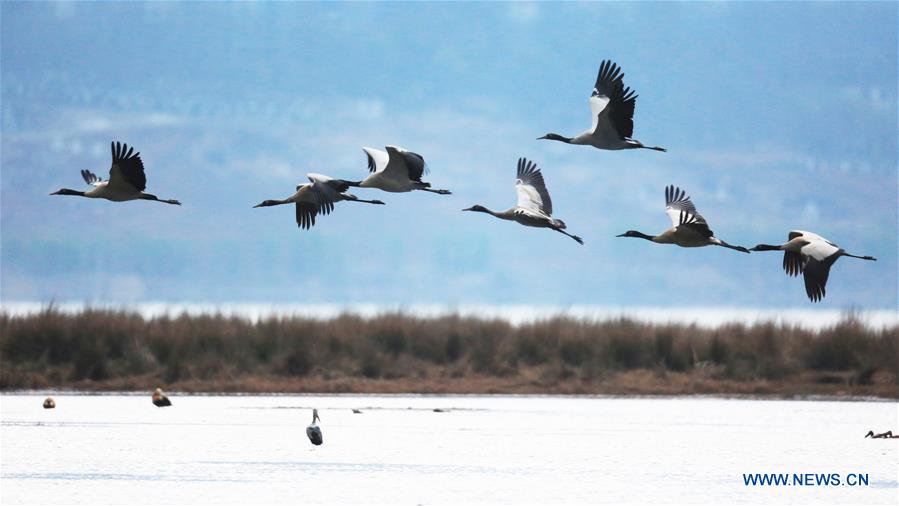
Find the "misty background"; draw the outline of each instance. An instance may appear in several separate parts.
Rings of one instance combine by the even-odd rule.
[[[897,3],[260,3],[62,3],[2,2],[2,131],[0,171],[0,293],[5,304],[13,302],[394,304],[896,309],[897,298]],[[801,280],[783,275],[780,253],[741,254],[721,248],[688,249],[614,237],[630,228],[656,234],[671,225],[664,211],[664,186],[683,187],[718,237],[733,244],[782,243],[791,229],[812,230],[856,254],[874,255],[877,263],[841,259],[831,271],[826,300],[812,307]],[[289,197],[310,171],[355,180],[368,174],[362,146],[381,148],[389,143],[423,154],[432,171],[425,180],[454,194],[390,194],[359,188],[353,194],[386,201],[388,206],[340,205],[308,232],[297,229],[292,206],[250,209],[264,199]],[[591,125],[587,103],[601,59],[620,63],[627,84],[638,92],[634,138],[670,151],[613,152],[534,139],[549,132],[572,136]],[[63,187],[82,189],[81,168],[108,177],[111,140],[125,141],[141,153],[148,175],[148,192],[185,203],[181,208],[149,202],[116,203],[47,194]],[[500,211],[515,204],[515,163],[522,155],[535,161],[544,173],[557,216],[586,241],[583,247],[552,231],[528,228],[460,210],[477,203]]]

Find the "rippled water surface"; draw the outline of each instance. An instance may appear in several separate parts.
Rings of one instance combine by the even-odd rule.
[[[553,504],[692,503],[899,504],[899,441],[863,439],[868,429],[898,431],[899,404],[891,402],[771,401],[682,398],[638,399],[559,397],[314,396],[172,396],[173,407],[157,409],[147,395],[58,395],[56,410],[41,409],[42,395],[2,395],[0,439],[0,500],[4,504],[74,503],[81,504],[137,503],[206,504],[288,503],[293,504],[417,504],[530,503]],[[742,473],[868,473],[868,487],[746,487]],[[313,407],[319,408],[325,445],[313,448],[304,435]]]

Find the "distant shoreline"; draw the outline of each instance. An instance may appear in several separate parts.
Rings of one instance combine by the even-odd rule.
[[[852,312],[835,324],[818,330],[769,322],[750,324],[730,323],[710,328],[689,324],[645,322],[622,317],[601,321],[562,316],[516,325],[501,319],[451,315],[427,318],[398,312],[365,317],[345,313],[331,319],[273,316],[255,320],[219,314],[144,316],[135,311],[94,309],[70,313],[49,306],[41,312],[15,316],[0,311],[0,391],[36,390],[113,391],[149,392],[158,386],[169,392],[287,394],[578,395],[645,396],[738,395],[786,399],[811,396],[899,398],[899,326],[871,328]]]
[[[642,393],[529,392],[478,391],[466,392],[445,391],[437,392],[400,391],[396,388],[356,392],[338,391],[267,391],[233,390],[220,391],[212,390],[188,390],[170,389],[165,392],[172,398],[183,396],[212,397],[217,396],[305,397],[324,396],[347,397],[357,396],[390,397],[535,397],[618,399],[719,399],[730,400],[848,402],[896,402],[899,398],[899,390],[887,388],[879,389],[868,389],[864,392],[847,391],[843,389],[820,389],[815,383],[792,385],[793,388],[777,391],[757,384],[753,393],[731,391],[668,393],[660,393],[653,391]],[[93,388],[84,388],[83,384],[80,388],[65,387],[34,389],[10,389],[0,390],[0,397],[16,395],[41,397],[48,396],[118,396],[149,397],[153,390],[143,389],[131,390],[107,389],[95,384]]]
[[[625,398],[657,397],[661,398],[696,397],[778,400],[815,400],[878,401],[899,400],[899,386],[892,383],[894,375],[884,375],[873,385],[851,385],[851,374],[830,372],[805,374],[783,381],[741,381],[717,379],[704,372],[675,372],[645,369],[608,373],[605,379],[593,382],[571,380],[554,382],[538,379],[546,376],[545,369],[535,368],[511,379],[479,376],[457,379],[441,377],[429,379],[372,379],[353,377],[326,379],[318,377],[299,379],[263,377],[250,377],[227,380],[196,380],[178,381],[168,385],[166,391],[173,395],[256,395],[277,396],[304,395],[471,396],[563,396]],[[100,382],[88,381],[73,382],[36,389],[0,389],[1,394],[40,392],[49,395],[151,395],[152,389],[143,385],[166,384],[158,379],[144,376],[114,379]]]
[[[652,324],[667,324],[696,325],[707,328],[732,323],[751,324],[770,323],[781,325],[793,325],[815,330],[834,325],[850,315],[866,326],[874,328],[899,327],[899,310],[882,308],[872,309],[855,308],[839,309],[795,308],[709,307],[625,307],[586,305],[527,305],[417,304],[331,303],[309,304],[275,303],[189,303],[145,302],[124,304],[112,303],[67,302],[5,301],[0,306],[0,313],[15,316],[35,315],[51,307],[66,314],[77,314],[87,310],[98,311],[125,311],[140,314],[143,318],[190,316],[215,316],[243,318],[252,321],[274,317],[328,320],[347,315],[369,318],[395,314],[420,318],[437,318],[451,316],[486,319],[499,319],[518,325],[556,318],[578,319],[596,323],[624,318]]]

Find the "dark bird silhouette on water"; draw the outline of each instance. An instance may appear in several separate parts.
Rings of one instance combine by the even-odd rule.
[[[872,431],[870,431],[865,435],[865,439],[866,438],[870,437],[875,439],[882,438],[890,439],[895,438],[899,438],[899,435],[893,435],[892,431],[887,431],[883,433],[876,434]]]
[[[162,393],[161,388],[156,388],[152,396],[152,401],[154,405],[158,407],[162,407],[171,406],[172,404],[168,397]]]
[[[317,446],[323,444],[323,438],[321,428],[315,423],[321,419],[318,414],[317,409],[313,409],[313,416],[312,423],[306,427],[306,434],[312,444]]]

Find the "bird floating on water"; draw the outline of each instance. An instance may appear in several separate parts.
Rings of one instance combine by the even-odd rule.
[[[172,404],[168,397],[162,393],[161,388],[157,387],[152,396],[152,403],[158,407],[162,407],[171,406]]]
[[[813,302],[821,301],[825,296],[830,267],[842,256],[872,261],[877,259],[871,256],[859,256],[851,254],[828,240],[814,233],[799,230],[795,230],[788,233],[788,242],[778,245],[759,244],[750,250],[755,251],[784,251],[783,267],[787,275],[792,277],[803,273],[808,298]]]
[[[294,203],[296,207],[296,221],[299,228],[308,229],[315,225],[315,219],[318,214],[330,214],[336,202],[343,201],[366,203],[371,204],[384,205],[383,201],[361,199],[351,194],[345,193],[351,185],[348,181],[333,178],[319,174],[311,173],[306,175],[310,182],[296,186],[296,193],[284,200],[265,200],[253,208],[266,207]]]
[[[350,186],[369,188],[376,188],[384,191],[397,193],[418,190],[447,195],[452,193],[448,190],[442,189],[430,189],[431,183],[421,181],[422,176],[429,172],[426,162],[421,155],[396,146],[387,145],[386,152],[367,147],[362,148],[367,156],[370,175],[361,181],[349,182]]]
[[[665,191],[666,203],[666,212],[671,220],[672,227],[658,235],[652,236],[634,230],[630,230],[616,237],[632,237],[645,239],[659,244],[673,244],[684,247],[720,246],[749,254],[749,250],[742,246],[731,245],[715,237],[709,228],[707,222],[697,211],[694,205],[686,193],[673,185],[667,187]]]
[[[566,137],[551,132],[537,139],[553,140],[578,145],[587,145],[606,150],[616,150],[644,148],[663,152],[667,149],[657,146],[649,147],[631,138],[633,134],[633,117],[637,95],[629,87],[625,87],[623,81],[624,75],[618,65],[605,59],[600,66],[594,89],[589,100],[592,118],[592,127],[575,137]]]
[[[871,437],[872,438],[885,438],[889,439],[894,438],[899,438],[899,435],[893,435],[892,431],[887,431],[883,433],[876,434],[872,431],[869,431],[865,436],[865,438]]]
[[[43,402],[43,408],[46,409],[54,409],[56,406],[55,400],[51,397],[47,397]]]
[[[318,414],[317,409],[313,409],[313,416],[312,423],[306,427],[306,434],[312,444],[317,446],[323,444],[323,438],[321,428],[315,423],[321,419]]]
[[[476,205],[462,210],[487,213],[501,219],[513,221],[526,226],[551,229],[570,237],[579,243],[584,244],[582,239],[565,231],[568,226],[561,220],[552,218],[552,201],[546,188],[542,174],[535,163],[521,157],[518,161],[516,188],[518,199],[517,205],[505,211],[497,212],[480,205]]]
[[[63,188],[49,195],[66,195],[105,199],[116,202],[135,200],[147,200],[176,205],[182,205],[178,200],[170,199],[160,199],[155,195],[144,193],[146,186],[146,177],[144,167],[139,153],[134,153],[133,147],[129,148],[127,144],[112,142],[111,146],[112,156],[112,164],[109,170],[109,180],[104,180],[89,170],[82,170],[81,174],[86,183],[94,187],[86,192]]]

